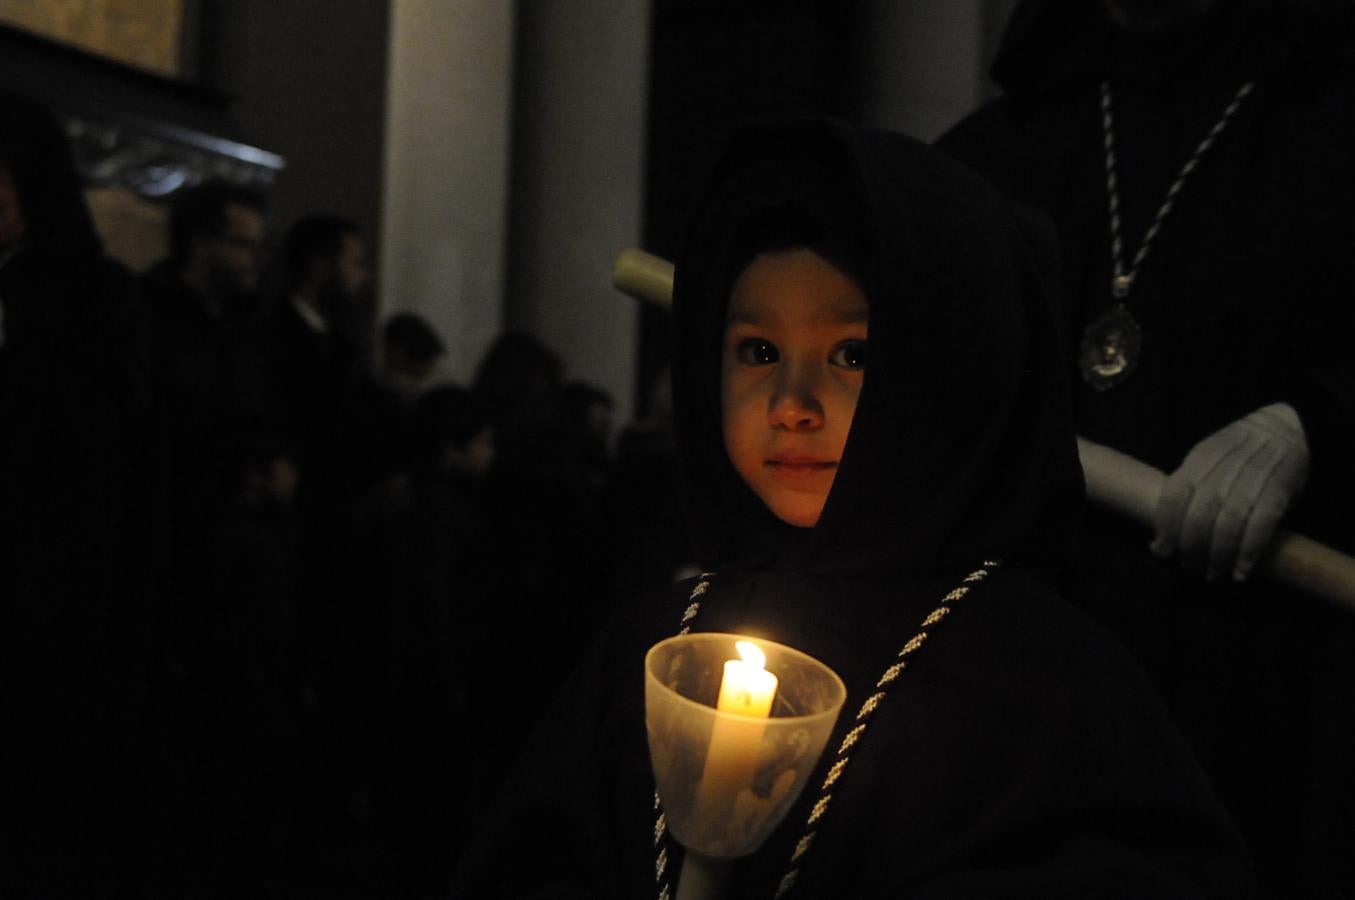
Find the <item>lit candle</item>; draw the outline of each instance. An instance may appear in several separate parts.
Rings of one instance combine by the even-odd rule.
[[[736,647],[742,659],[726,660],[717,705],[718,712],[733,714],[716,717],[698,793],[697,809],[701,818],[724,819],[730,815],[741,792],[750,790],[759,759],[759,749],[778,683],[777,677],[765,669],[765,653],[751,641],[736,641]]]
[[[719,711],[760,718],[768,718],[778,681],[777,677],[765,669],[765,655],[759,646],[749,641],[737,641],[735,646],[742,659],[726,660],[717,705]]]

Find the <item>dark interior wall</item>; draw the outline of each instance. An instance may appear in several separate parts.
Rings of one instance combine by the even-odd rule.
[[[228,111],[247,141],[284,156],[288,166],[277,180],[271,200],[273,243],[301,214],[323,210],[350,217],[365,230],[373,261],[380,239],[390,0],[366,0],[336,4],[329,0],[231,0],[214,3],[202,13],[206,53],[201,63],[205,80],[230,98]]]

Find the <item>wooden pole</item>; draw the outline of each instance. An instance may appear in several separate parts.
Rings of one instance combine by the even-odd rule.
[[[614,286],[627,295],[666,309],[671,307],[674,275],[675,269],[673,264],[657,256],[635,248],[629,248],[621,252],[614,263],[612,276]]]
[[[1355,559],[1303,536],[1282,530],[1258,569],[1278,581],[1321,600],[1355,616]],[[1088,500],[1150,528],[1165,475],[1160,471],[1115,450],[1078,437],[1078,445],[1086,479]],[[635,248],[622,251],[613,268],[613,285],[630,296],[666,308],[671,306],[674,266],[666,260]]]

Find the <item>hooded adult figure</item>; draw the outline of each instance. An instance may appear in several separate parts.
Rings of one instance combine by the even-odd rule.
[[[559,696],[465,869],[459,897],[654,897],[657,848],[665,852],[662,878],[670,881],[682,865],[682,848],[656,833],[644,717],[643,662],[648,647],[684,628],[761,636],[806,652],[838,672],[847,687],[846,705],[808,788],[759,851],[733,865],[729,897],[776,896],[843,738],[851,759],[833,775],[831,803],[799,859],[788,897],[1244,897],[1250,888],[1238,841],[1151,692],[1121,650],[1059,600],[1050,587],[1078,512],[1082,486],[1048,299],[1048,236],[970,172],[911,139],[818,120],[747,126],[727,146],[676,264],[674,396],[691,529],[707,574],[631,607],[616,618]],[[821,322],[834,334],[823,396],[845,383],[860,387],[840,455],[781,451],[745,470],[738,429],[763,427],[786,447],[830,431],[833,401],[816,404],[808,391],[790,419],[780,395],[758,409],[730,402],[745,377],[793,380],[815,365],[786,324],[807,284],[826,273],[837,292],[864,296],[868,311],[862,323]],[[767,483],[757,470],[822,464],[833,473],[821,510],[803,518],[781,484],[813,485],[813,472],[784,473]],[[782,281],[764,306],[745,304],[757,278],[785,262],[804,277]]]
[[[1153,532],[1090,510],[1080,539],[1072,600],[1119,638],[1145,669],[1256,854],[1264,885],[1281,897],[1351,896],[1355,891],[1351,825],[1355,623],[1249,572],[1279,524],[1351,551],[1355,544],[1348,508],[1355,484],[1355,363],[1346,338],[1355,327],[1351,156],[1355,151],[1355,27],[1353,7],[1338,0],[1187,0],[1177,2],[1028,0],[1014,14],[992,72],[1007,93],[957,125],[939,144],[1020,201],[1047,209],[1061,239],[1064,345],[1078,433],[1170,473]],[[1136,334],[1119,381],[1106,382],[1087,363],[1118,316]],[[1114,230],[1127,290],[1116,296]]]
[[[142,368],[143,336],[131,275],[103,257],[65,136],[49,112],[22,98],[0,93],[0,479],[0,595],[3,599],[4,656],[10,679],[15,780],[3,801],[14,830],[4,832],[8,893],[26,896],[105,890],[121,883],[118,873],[139,867],[124,851],[144,843],[137,814],[146,786],[134,769],[147,747],[133,744],[144,733],[150,613],[143,584],[146,507],[144,441],[150,405]]]

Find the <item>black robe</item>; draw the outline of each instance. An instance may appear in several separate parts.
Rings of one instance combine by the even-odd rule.
[[[690,518],[701,562],[717,569],[693,628],[756,634],[800,648],[835,668],[848,686],[848,701],[828,747],[835,748],[882,673],[948,591],[985,558],[1002,557],[1005,566],[953,607],[885,698],[843,777],[791,897],[1246,897],[1251,887],[1238,839],[1137,669],[1108,638],[1065,605],[1048,587],[1076,518],[1082,487],[1045,286],[1044,234],[970,173],[913,141],[825,122],[753,127],[735,136],[676,267],[674,396]],[[739,480],[720,445],[719,342],[738,244],[761,214],[785,207],[843,238],[870,306],[870,359],[839,470],[817,526],[798,530],[779,523]],[[611,624],[564,686],[463,871],[457,897],[645,897],[654,893],[652,790],[644,730],[642,660],[649,645],[676,633],[693,581],[627,608]],[[788,817],[758,852],[735,865],[730,897],[771,897],[787,867],[829,757]],[[544,680],[536,696],[506,697],[530,717],[542,709],[556,685]]]
[[[1314,0],[1229,0],[1207,15],[1149,33],[1117,33],[1095,3],[1024,2],[1015,13],[993,72],[1008,93],[958,124],[938,144],[1018,199],[1048,209],[1058,227],[1063,251],[1064,346],[1079,433],[1170,472],[1206,436],[1267,403],[1287,402],[1298,411],[1311,449],[1310,481],[1284,525],[1350,551],[1355,540],[1346,508],[1355,490],[1355,361],[1345,337],[1355,328],[1351,155],[1355,148],[1352,16],[1348,4]],[[1093,511],[1083,531],[1074,599],[1122,640],[1148,672],[1256,852],[1268,887],[1281,896],[1347,896],[1355,887],[1348,846],[1355,833],[1347,811],[1355,794],[1348,758],[1355,748],[1350,720],[1352,623],[1255,575],[1248,584],[1214,583],[1149,555],[1147,531]],[[1175,175],[1245,81],[1256,87],[1183,187],[1139,272],[1128,304],[1144,329],[1143,361],[1129,380],[1101,394],[1084,384],[1074,368],[1082,329],[1111,306],[1111,266],[1099,85],[1108,78],[1113,92],[1124,258],[1127,267]]]

